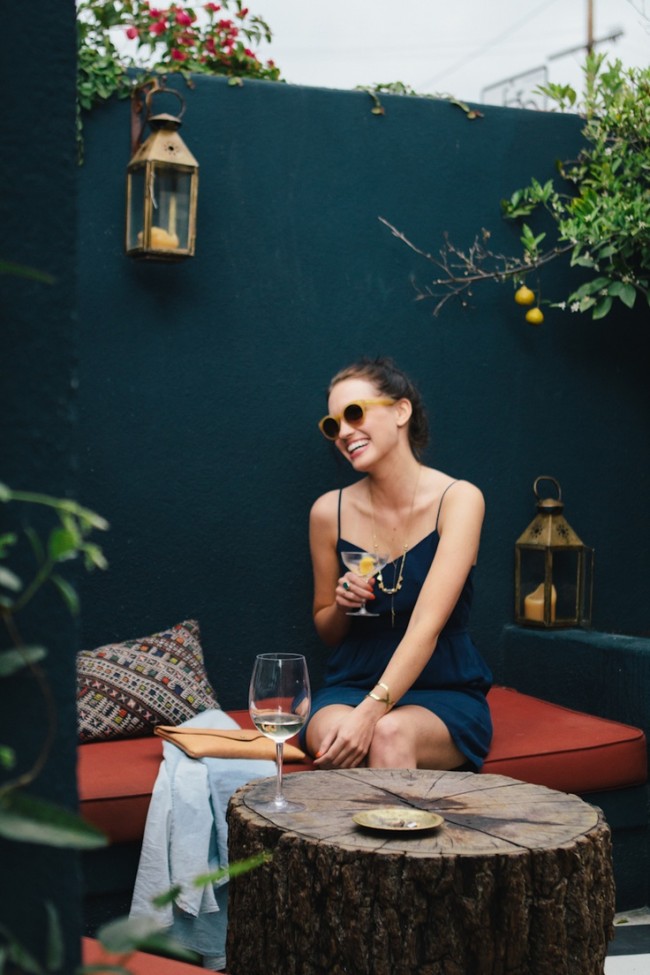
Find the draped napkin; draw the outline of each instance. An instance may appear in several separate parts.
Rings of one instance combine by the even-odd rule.
[[[243,729],[214,729],[183,726],[170,726],[160,725],[155,728],[156,735],[174,744],[192,758],[198,759],[207,757],[267,760],[273,761],[276,756],[275,742],[265,736],[260,731]],[[285,742],[283,752],[284,762],[298,762],[305,761],[306,753],[296,746]]]

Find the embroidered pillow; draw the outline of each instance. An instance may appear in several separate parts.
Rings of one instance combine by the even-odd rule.
[[[103,646],[91,651],[81,651],[77,656],[77,704],[79,741],[84,742],[151,735],[158,724],[177,725],[205,710],[220,707],[205,671],[198,621],[188,620],[159,633],[145,637]]]

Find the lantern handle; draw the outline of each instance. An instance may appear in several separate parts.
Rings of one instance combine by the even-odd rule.
[[[558,494],[557,500],[561,502],[562,496],[561,487],[557,479],[551,476],[543,475],[539,475],[536,479],[533,485],[534,494],[538,501],[541,501],[540,495],[538,491],[538,485],[540,481],[551,481],[555,486]]]
[[[186,109],[186,102],[180,92],[173,88],[166,87],[164,84],[160,85],[156,80],[156,84],[150,88],[145,97],[145,101],[147,112],[147,117],[150,118],[151,106],[151,100],[153,95],[163,93],[175,95],[181,103],[181,108],[180,113],[176,116],[179,120],[182,119]]]

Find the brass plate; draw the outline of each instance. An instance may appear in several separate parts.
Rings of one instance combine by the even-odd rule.
[[[363,827],[378,830],[389,831],[410,832],[434,829],[440,826],[444,821],[443,816],[423,810],[399,807],[383,807],[358,813],[353,816],[353,821]]]

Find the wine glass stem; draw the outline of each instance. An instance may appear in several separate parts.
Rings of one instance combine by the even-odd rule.
[[[281,741],[276,743],[276,790],[275,803],[279,805],[284,804],[284,799],[282,791],[283,756],[283,747],[284,743]]]

